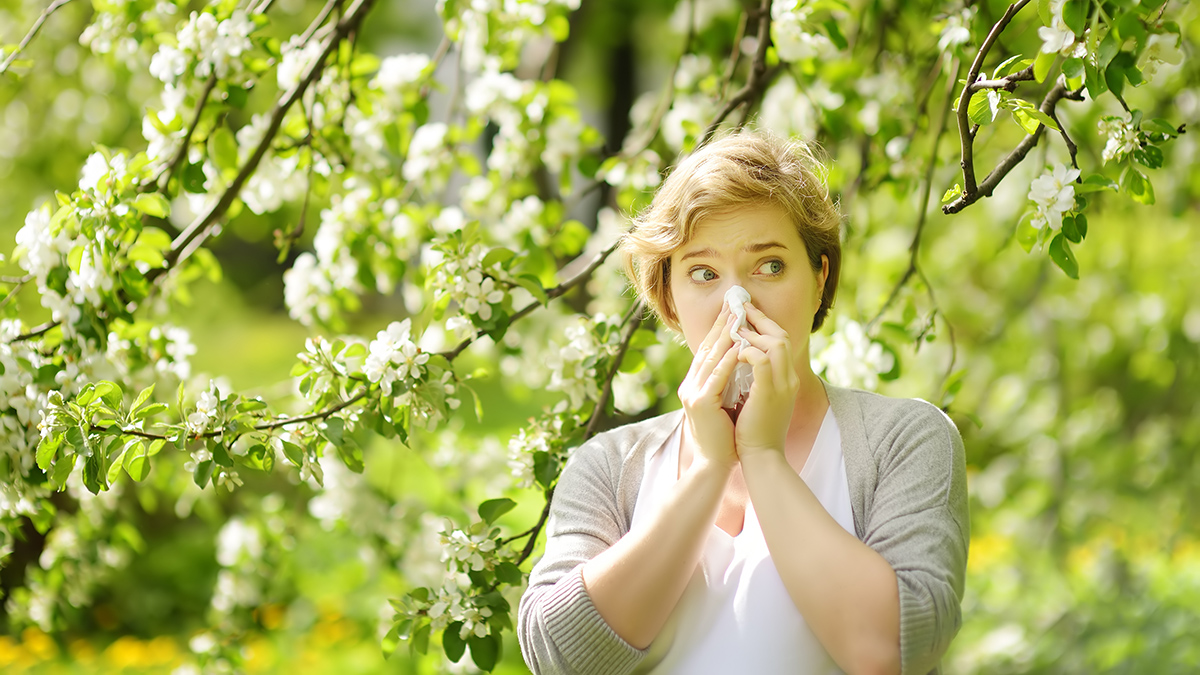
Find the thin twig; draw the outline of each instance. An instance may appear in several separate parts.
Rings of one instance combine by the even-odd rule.
[[[763,0],[757,12],[758,24],[756,52],[746,84],[726,101],[725,105],[710,123],[701,136],[697,145],[697,149],[704,146],[712,139],[720,125],[730,114],[742,104],[747,103],[760,96],[770,80],[767,76],[766,56],[770,38],[770,10],[771,0]]]
[[[584,433],[584,441],[588,440],[595,435],[598,422],[603,415],[603,411],[612,393],[613,382],[641,320],[640,311],[643,307],[640,301],[635,303],[625,315],[625,330],[619,350],[615,355],[603,388]],[[536,524],[524,532],[504,540],[500,543],[505,544],[524,537],[530,537],[515,563],[519,565],[529,558],[535,548],[538,537],[548,518],[552,502],[555,486],[552,486],[545,491],[545,504]]]
[[[977,188],[973,162],[973,136],[970,132],[971,124],[968,113],[970,100],[975,91],[971,86],[977,79],[984,60],[1000,34],[1007,26],[1011,20],[1031,0],[1020,0],[1020,2],[1010,5],[1002,17],[992,28],[977,54],[968,72],[965,86],[959,100],[957,117],[960,134],[962,158],[961,165],[964,176],[964,194],[973,195]]]
[[[733,47],[723,79],[721,87],[719,91],[722,99],[728,94],[735,72],[740,60],[741,52],[741,43],[744,37],[748,22],[748,13],[743,12],[740,16],[738,25],[733,42]]]
[[[341,41],[358,26],[374,4],[374,0],[358,0],[341,20],[322,53],[309,68],[305,78],[301,81],[276,104],[263,137],[259,144],[215,205],[205,214],[197,219],[173,241],[171,249],[165,257],[164,267],[153,270],[145,277],[152,283],[157,277],[189,257],[211,234],[213,225],[224,215],[238,195],[242,187],[256,169],[269,150],[287,112],[319,76],[326,60],[335,53]]]
[[[893,288],[887,299],[867,326],[868,333],[872,330],[898,296],[901,290],[919,269],[918,257],[923,230],[927,221],[928,203],[932,189],[933,175],[937,165],[939,147],[953,102],[953,91],[956,84],[960,65],[956,59],[948,70],[945,103],[939,116],[929,159],[926,165],[914,234],[909,250],[909,262],[906,270]]]
[[[572,288],[589,279],[591,275],[617,247],[618,243],[613,243],[609,247],[598,253],[586,267],[574,276],[547,291],[547,299],[551,300],[564,294]],[[486,331],[479,330],[475,335],[465,339],[454,348],[448,351],[437,353],[449,360],[453,360],[463,351],[478,339],[488,334]],[[522,318],[541,306],[540,302],[535,300],[509,317],[510,323]]]
[[[1005,159],[998,164],[971,195],[965,193],[954,201],[943,206],[942,211],[947,215],[957,213],[982,198],[990,197],[998,184],[1022,161],[1032,148],[1036,146],[1046,127],[1040,123],[1034,133],[1026,136],[1010,153]],[[1068,90],[1062,80],[1048,93],[1039,107],[1040,111],[1051,116],[1057,103],[1064,99],[1082,101],[1082,90]]]
[[[0,300],[0,310],[4,307],[16,296],[27,281],[31,279],[32,275],[22,278],[17,278],[14,286],[10,289],[2,300]],[[5,281],[7,283],[14,283],[9,281]],[[8,277],[4,277],[5,280],[9,279]]]
[[[146,187],[158,184],[158,191],[166,192],[171,179],[187,157],[191,139],[200,121],[205,106],[217,82],[217,77],[214,71],[207,80],[203,91],[197,100],[192,121],[175,155],[161,176],[161,181],[151,181]]]
[[[946,325],[951,347],[951,358],[941,384],[940,389],[944,388],[945,383],[953,372],[957,357],[957,346],[955,332],[952,324],[946,316],[945,312],[940,310],[940,306],[937,301],[933,287],[923,270],[918,267],[917,272],[926,289],[930,301],[934,308],[935,314],[941,314],[943,321]]]
[[[690,0],[689,5],[689,11],[688,28],[683,47],[673,66],[667,81],[666,93],[661,100],[645,129],[645,136],[643,141],[635,145],[631,143],[630,147],[641,146],[636,150],[622,151],[619,155],[630,158],[640,154],[650,147],[661,131],[662,121],[673,104],[676,90],[675,80],[684,58],[690,53],[694,39],[694,15],[696,0]]]
[[[11,65],[16,59],[19,54],[27,47],[37,34],[48,17],[63,6],[69,3],[72,0],[55,0],[42,12],[28,32],[12,53],[8,55],[0,66],[0,74],[6,72]]]
[[[626,325],[620,346],[614,357],[603,388],[596,402],[593,414],[585,430],[584,439],[590,438],[596,433],[596,429],[611,396],[612,392],[613,382],[627,352],[633,336],[641,321],[642,301],[637,301],[626,315]]]

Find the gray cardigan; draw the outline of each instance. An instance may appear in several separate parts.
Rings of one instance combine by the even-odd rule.
[[[940,409],[922,400],[892,398],[824,383],[840,432],[857,537],[888,560],[897,576],[900,605],[900,649],[903,675],[938,672],[940,659],[958,630],[969,539],[969,527],[963,443],[955,425]],[[648,452],[657,450],[684,418],[679,410],[598,434],[573,452],[560,478],[552,501],[545,554],[534,568],[519,606],[517,634],[526,663],[537,675],[627,675],[650,651],[636,649],[617,635],[595,609],[582,583],[581,565],[617,542],[629,530]]]

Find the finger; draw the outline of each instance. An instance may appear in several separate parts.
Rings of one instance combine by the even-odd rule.
[[[765,335],[787,339],[789,337],[787,332],[749,301],[745,305],[747,312],[747,317],[748,321],[758,333]]]
[[[726,387],[733,371],[739,362],[739,357],[737,348],[730,348],[715,365],[704,385],[703,394],[712,397],[719,402]]]
[[[723,306],[713,326],[697,348],[688,374],[692,375],[704,361],[713,346],[720,337],[723,332],[727,333],[728,320],[730,313],[727,306]]]
[[[739,336],[745,338],[757,349],[765,353],[771,362],[775,380],[782,385],[791,381],[788,372],[794,369],[790,342],[785,338],[765,336],[743,329],[738,332]]]
[[[729,352],[733,352],[735,359],[738,349],[729,333],[724,331],[709,351],[701,364],[696,374],[697,381],[703,384],[710,378],[717,367]]]
[[[774,370],[769,356],[757,347],[751,346],[742,349],[737,360],[750,364],[753,369],[755,387],[770,391],[774,389],[775,383]]]

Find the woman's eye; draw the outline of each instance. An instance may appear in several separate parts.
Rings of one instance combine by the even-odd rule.
[[[778,260],[774,260],[764,263],[762,268],[767,274],[774,275],[782,273],[784,266],[783,262]]]
[[[697,282],[705,282],[710,281],[716,277],[715,273],[710,269],[701,267],[697,267],[690,271],[689,275],[692,281]]]

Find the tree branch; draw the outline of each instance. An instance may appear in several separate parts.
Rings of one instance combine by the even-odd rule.
[[[906,270],[874,317],[867,323],[866,331],[871,331],[898,296],[901,290],[919,269],[918,257],[921,239],[928,212],[928,204],[932,189],[933,175],[936,168],[939,148],[953,102],[953,91],[957,81],[957,76],[960,66],[956,59],[948,73],[945,102],[939,117],[931,151],[925,170],[914,235],[909,248],[909,262]]]
[[[176,238],[165,258],[164,266],[151,271],[145,278],[151,282],[188,257],[210,236],[213,226],[227,211],[239,194],[242,187],[256,169],[269,150],[286,114],[291,107],[318,78],[326,60],[336,52],[341,41],[357,28],[373,5],[375,0],[357,0],[338,24],[321,55],[315,60],[302,80],[276,104],[263,138],[253,153],[214,206],[204,215],[196,220]]]
[[[181,145],[161,176],[160,181],[152,181],[148,185],[157,185],[158,191],[162,192],[166,191],[172,177],[187,157],[191,139],[199,123],[205,106],[211,93],[215,87],[217,80],[216,73],[214,72],[209,76],[202,93],[198,99],[194,111],[194,117],[182,140]]]
[[[705,130],[697,143],[697,150],[710,141],[723,121],[742,104],[748,103],[762,94],[770,80],[767,76],[766,55],[770,40],[770,12],[771,0],[763,0],[757,12],[758,17],[757,48],[746,84],[731,97]]]
[[[1036,146],[1046,127],[1039,124],[1035,132],[1026,136],[1000,164],[995,167],[972,194],[965,193],[954,201],[943,206],[942,211],[947,215],[957,213],[982,198],[991,197],[996,186],[1022,161],[1032,148]],[[1045,114],[1053,117],[1055,107],[1061,99],[1082,100],[1081,90],[1070,91],[1061,80],[1045,97],[1039,108]]]
[[[977,188],[973,162],[973,135],[970,130],[971,125],[968,113],[970,99],[976,90],[971,86],[977,79],[984,60],[999,36],[1011,20],[1031,0],[1021,0],[1009,7],[1000,19],[992,28],[972,63],[966,79],[967,84],[964,88],[959,101],[957,113],[962,155],[961,165],[964,177],[964,195],[973,195]]]
[[[54,0],[38,17],[28,32],[12,53],[8,55],[0,65],[0,74],[5,73],[21,52],[27,47],[37,34],[48,17],[63,6],[69,3],[72,0]]]
[[[586,267],[574,276],[547,291],[547,299],[551,300],[564,294],[572,288],[587,280],[591,275],[617,247],[618,243],[613,243],[609,247],[598,253]],[[474,336],[464,339],[454,349],[436,354],[446,358],[451,361],[475,341],[488,334],[480,329]],[[533,311],[542,304],[535,300],[510,316],[509,322],[515,322]]]

